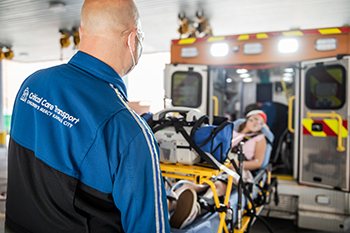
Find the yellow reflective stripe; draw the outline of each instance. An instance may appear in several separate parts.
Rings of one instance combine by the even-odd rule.
[[[285,31],[287,32],[283,32],[281,33],[285,36],[303,36],[303,33],[300,31]]]
[[[327,73],[331,75],[335,80],[337,80],[338,83],[342,84],[343,78],[342,74],[342,70],[340,68],[338,69],[327,69]]]
[[[260,33],[255,36],[259,39],[269,38],[269,36],[265,33]]]
[[[341,104],[341,100],[339,99],[335,96],[317,96],[318,99],[324,98],[328,98],[333,101],[335,107],[336,106],[340,106]]]
[[[310,92],[314,95],[315,95],[314,90],[315,89],[314,86],[320,82],[315,78],[315,77],[311,75],[310,78]]]
[[[319,132],[312,131],[312,123],[315,122],[311,119],[303,119],[303,126],[313,135],[311,136],[320,137],[325,137],[327,136],[323,131]]]
[[[318,132],[311,131],[312,136],[319,137],[327,137],[326,133],[322,131]]]
[[[208,42],[216,41],[220,41],[225,39],[225,36],[222,36],[218,37],[209,37],[207,41]]]
[[[325,124],[329,125],[328,126],[332,131],[338,135],[338,120],[334,119],[324,119]],[[341,130],[342,136],[343,138],[347,138],[348,134],[348,131],[347,130],[343,125]]]
[[[248,40],[249,39],[249,35],[247,34],[243,35],[240,35],[238,38],[238,40]]]
[[[328,29],[321,29],[317,30],[320,32],[318,33],[325,34],[337,34],[341,33],[341,30],[337,28],[332,28]]]
[[[195,42],[196,40],[196,38],[189,38],[185,39],[181,39],[178,43],[179,44],[191,44]]]

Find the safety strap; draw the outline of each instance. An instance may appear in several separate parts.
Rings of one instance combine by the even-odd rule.
[[[268,139],[266,135],[265,134],[265,138],[268,144],[270,144],[273,148],[273,146],[272,142]]]
[[[239,142],[243,142],[244,143],[250,139],[259,135],[261,134],[254,134],[256,135],[248,136],[247,135],[243,137],[243,139]],[[231,149],[231,152],[236,153],[237,153],[238,149],[238,147],[239,143]],[[265,138],[268,144],[269,143],[272,147],[273,145],[272,143],[266,136],[265,134]]]
[[[157,133],[156,132],[169,126],[172,126],[173,124],[173,122],[171,121],[167,121],[163,123],[155,127],[154,128],[155,124],[153,127],[151,127],[153,133]]]
[[[238,152],[238,146],[241,142],[245,143],[246,142],[250,139],[259,135],[261,134],[254,134],[256,135],[248,136],[249,135],[244,136],[242,140],[235,146],[231,149],[231,152],[236,153]]]
[[[208,125],[209,121],[209,117],[206,115],[204,115],[198,119],[194,124],[191,131],[190,136],[193,140],[194,136],[194,135],[197,129],[198,130],[200,128],[203,123],[207,123]]]
[[[183,125],[178,121],[174,121],[173,123],[176,130],[176,132],[180,132],[193,149],[209,164],[215,168],[215,169],[220,170],[220,166],[214,161],[216,159],[210,158],[209,154],[205,153],[200,147],[196,145],[183,127]]]

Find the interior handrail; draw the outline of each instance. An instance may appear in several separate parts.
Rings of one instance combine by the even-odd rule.
[[[214,101],[214,116],[218,116],[218,112],[219,104],[218,98],[216,96],[212,96],[212,98]]]
[[[294,99],[295,101],[295,96],[291,96],[289,100],[288,109],[288,128],[291,133],[294,133],[295,131],[292,127],[292,115],[293,111],[292,110],[292,104]]]
[[[307,113],[307,118],[316,117],[326,117],[337,118],[338,120],[338,141],[337,150],[341,152],[344,151],[345,151],[345,147],[342,144],[342,124],[343,120],[341,116],[333,111],[330,113],[311,113],[309,110]]]

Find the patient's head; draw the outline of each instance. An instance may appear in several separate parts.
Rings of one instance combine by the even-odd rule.
[[[239,125],[238,130],[238,132],[245,133],[249,133],[260,132],[262,128],[265,124],[267,120],[267,116],[266,115],[263,111],[259,110],[252,110],[246,114],[246,121]]]

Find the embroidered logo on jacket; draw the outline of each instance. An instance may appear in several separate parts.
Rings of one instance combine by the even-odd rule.
[[[21,100],[25,102],[27,101],[27,99],[29,92],[29,88],[27,87],[23,92],[23,93],[20,99]]]
[[[71,128],[75,125],[80,121],[80,119],[75,117],[59,108],[58,106],[51,103],[46,99],[43,97],[39,97],[36,93],[30,92],[30,95],[29,92],[29,86],[28,88],[27,86],[19,100],[21,100],[34,108],[39,111],[56,120],[65,126],[69,128]]]

